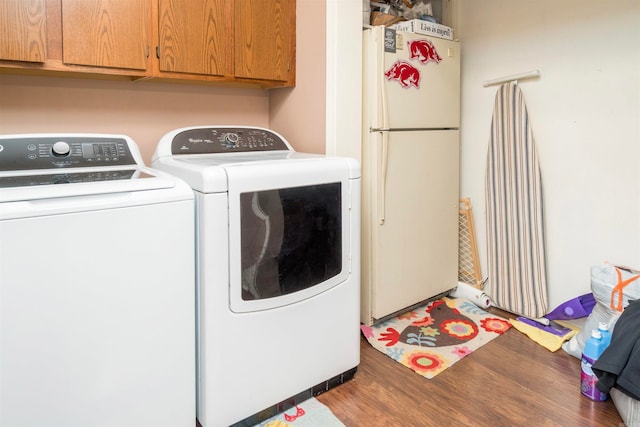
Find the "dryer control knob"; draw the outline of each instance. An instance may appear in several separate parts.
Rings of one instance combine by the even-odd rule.
[[[70,147],[68,143],[63,141],[59,141],[55,143],[54,143],[52,147],[52,152],[55,156],[60,157],[67,156],[70,152]]]

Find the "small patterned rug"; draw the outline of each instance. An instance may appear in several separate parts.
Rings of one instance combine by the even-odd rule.
[[[485,311],[468,300],[461,298],[452,299],[446,297],[431,302],[374,326],[361,326],[362,332],[372,346],[402,364],[428,379],[432,378],[482,346],[508,330],[511,326],[509,321]]]
[[[312,397],[296,406],[255,426],[258,427],[339,427],[344,427],[344,424],[338,420],[328,407],[321,403],[316,399]]]

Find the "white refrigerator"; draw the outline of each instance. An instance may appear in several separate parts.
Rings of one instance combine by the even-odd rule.
[[[458,42],[411,33],[398,32],[380,26],[363,30],[363,141],[361,149],[362,175],[362,276],[361,322],[370,325],[419,303],[439,295],[457,286],[458,250],[459,148],[460,94],[460,47]]]

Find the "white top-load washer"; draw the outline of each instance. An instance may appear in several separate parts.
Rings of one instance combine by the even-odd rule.
[[[252,425],[273,414],[352,378],[359,364],[360,230],[360,165],[353,159],[295,152],[281,135],[263,128],[235,126],[208,126],[177,129],[161,138],[151,165],[182,178],[194,189],[196,199],[198,332],[197,418],[203,426]]]
[[[192,190],[179,179],[144,166],[136,145],[128,136],[95,134],[27,134],[23,135],[0,135],[0,426],[64,427],[193,426],[195,422],[194,200]]]

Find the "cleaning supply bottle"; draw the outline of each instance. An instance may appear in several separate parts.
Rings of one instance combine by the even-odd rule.
[[[592,366],[600,356],[604,350],[604,342],[599,330],[593,330],[590,338],[586,341],[581,361],[581,390],[582,394],[595,401],[605,401],[608,395],[599,391],[596,386],[598,379],[592,370]]]
[[[605,322],[599,322],[599,325],[598,330],[600,331],[603,342],[603,351],[608,347],[611,341],[611,332],[609,331],[609,327],[607,323]]]

